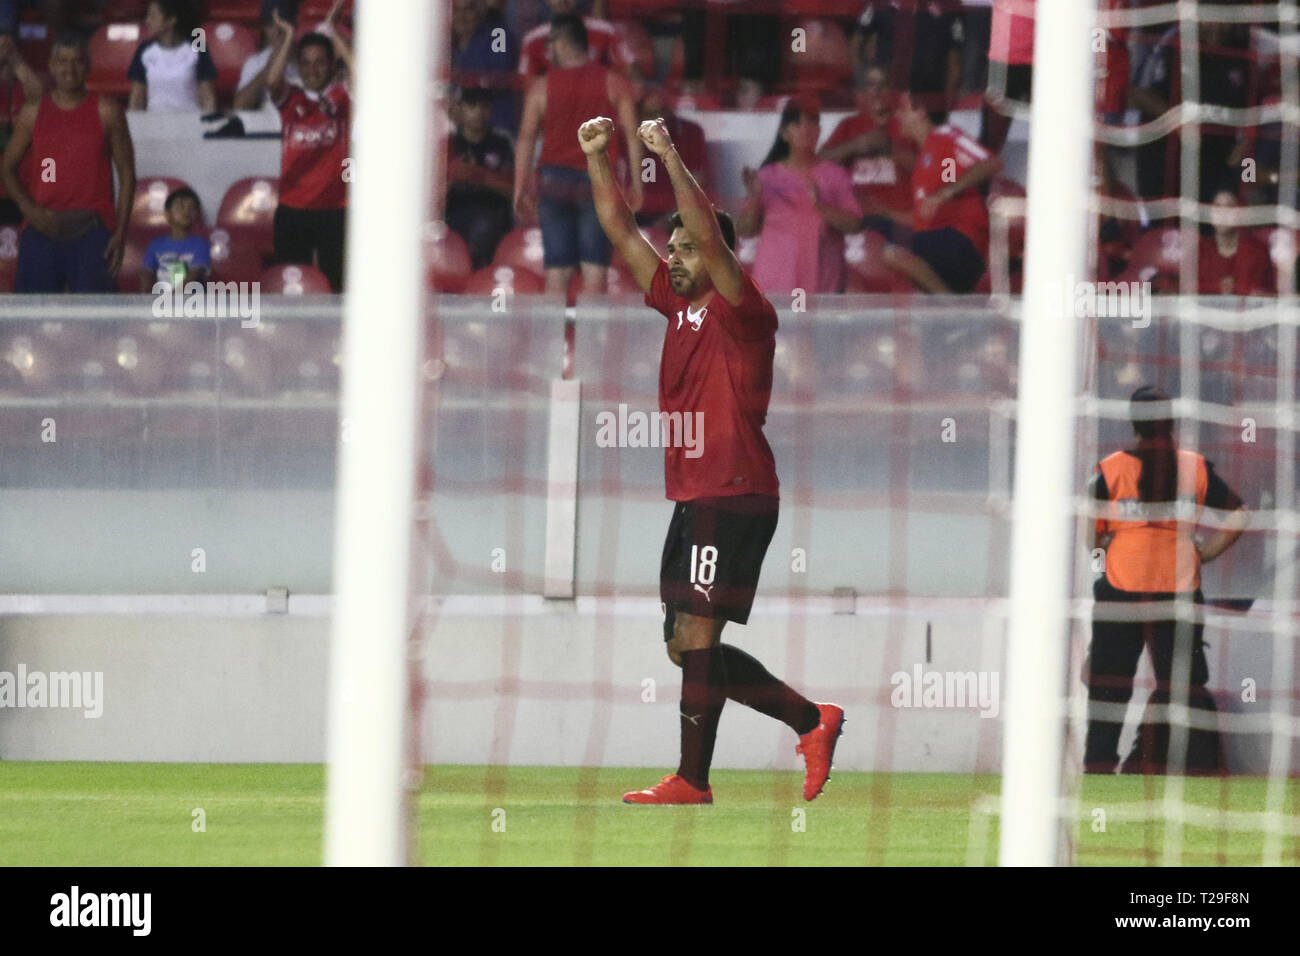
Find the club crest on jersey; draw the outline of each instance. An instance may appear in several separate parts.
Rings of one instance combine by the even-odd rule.
[[[707,306],[702,307],[698,313],[693,313],[688,306],[684,313],[681,309],[677,312],[678,322],[677,329],[681,330],[684,319],[690,323],[694,331],[699,331],[707,312]]]

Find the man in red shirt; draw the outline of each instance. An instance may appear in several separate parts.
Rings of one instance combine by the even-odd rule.
[[[572,131],[588,116],[614,113],[625,126],[633,203],[639,209],[643,195],[640,175],[641,145],[635,134],[635,106],[629,85],[622,76],[588,59],[586,29],[579,16],[557,16],[551,25],[551,50],[555,65],[545,75],[534,80],[527,93],[515,156],[514,207],[518,221],[528,221],[535,212],[541,229],[547,293],[566,295],[575,268],[580,266],[584,293],[605,293],[611,248],[596,216],[586,162]],[[533,174],[534,147],[540,131],[542,142],[535,183]]]
[[[275,11],[274,16],[280,39],[268,70],[267,87],[282,119],[282,156],[279,201],[273,220],[273,245],[278,262],[315,264],[328,279],[335,293],[343,289],[347,194],[346,172],[349,153],[351,102],[347,85],[334,79],[339,60],[346,65],[349,77],[353,74],[351,51],[333,24],[340,4],[336,2],[325,23],[329,34],[315,32],[304,35],[297,45],[297,64],[303,86],[288,84],[284,77],[293,40],[293,29]]]
[[[886,72],[882,66],[871,66],[863,73],[856,90],[859,112],[844,119],[837,125],[819,153],[820,158],[843,164],[851,173],[855,195],[865,215],[864,225],[892,239],[896,225],[910,227],[912,215],[911,176],[916,157],[915,146],[903,135],[895,111],[895,96],[889,85]]]
[[[697,181],[707,191],[711,182],[711,167],[709,151],[703,127],[699,124],[676,115],[663,88],[656,84],[648,84],[638,108],[639,120],[656,119],[663,120],[679,153]],[[647,165],[644,160],[639,174],[643,184],[644,200],[637,214],[638,225],[650,225],[661,223],[675,208],[675,198],[670,180],[658,158],[653,153],[648,156],[650,172],[646,172]]]
[[[1235,190],[1224,188],[1215,193],[1211,215],[1212,235],[1201,239],[1199,250],[1198,292],[1203,295],[1276,295],[1276,272],[1266,245],[1240,228],[1233,213],[1239,206]]]
[[[624,69],[631,59],[614,26],[607,21],[596,17],[581,17],[588,34],[588,48],[587,55],[590,61],[620,70]],[[525,33],[517,72],[526,77],[536,77],[544,75],[555,63],[549,41],[551,23],[542,23]],[[553,18],[578,15],[576,0],[546,0]]]
[[[668,656],[684,671],[681,698],[681,764],[656,786],[625,794],[623,801],[636,804],[696,804],[713,802],[708,776],[720,713],[728,697],[787,724],[801,737],[796,752],[806,756],[805,800],[815,799],[826,783],[844,712],[834,704],[813,704],[773,676],[752,656],[719,640],[726,620],[746,624],[761,566],[777,522],[779,487],[772,452],[762,431],[770,396],[777,315],[734,255],[735,231],[727,214],[715,211],[674,147],[665,125],[657,119],[641,123],[638,137],[666,168],[678,203],[665,262],[637,229],[631,210],[619,192],[607,152],[615,128],[610,118],[596,117],[579,128],[601,226],[624,258],[648,305],[667,318],[660,370],[659,423],[664,430],[666,495],[676,503],[662,554],[660,584]]]
[[[920,148],[912,176],[913,215],[911,251],[892,244],[884,250],[885,263],[908,278],[915,286],[929,293],[968,293],[974,289],[985,270],[989,241],[989,216],[979,187],[997,175],[1003,167],[1002,161],[947,122],[944,113],[932,114],[904,95],[898,113],[900,130]]]
[[[89,67],[85,38],[75,32],[60,33],[51,51],[49,66],[55,88],[37,101],[22,106],[4,153],[0,176],[26,222],[20,241],[15,288],[18,292],[108,292],[121,265],[126,232],[136,185],[133,147],[122,108],[114,99],[87,93],[85,82]],[[26,184],[17,174],[26,155],[32,157]],[[117,174],[118,194],[114,199],[114,170]]]
[[[26,102],[39,102],[44,93],[40,79],[22,58],[18,46],[16,29],[6,28],[0,31],[0,155],[12,134],[14,123]],[[0,180],[0,226],[21,223],[22,216],[16,205],[8,196]]]

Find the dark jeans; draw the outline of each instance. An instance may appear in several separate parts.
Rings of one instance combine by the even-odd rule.
[[[1214,700],[1206,688],[1209,676],[1203,641],[1203,624],[1180,623],[1172,619],[1136,621],[1105,620],[1108,610],[1102,603],[1134,604],[1173,600],[1175,595],[1119,591],[1104,578],[1094,584],[1094,595],[1099,604],[1094,613],[1087,679],[1090,706],[1084,760],[1088,772],[1113,773],[1119,761],[1118,743],[1123,724],[1110,715],[1104,720],[1094,703],[1116,707],[1127,705],[1132,695],[1134,677],[1143,647],[1149,647],[1157,684],[1148,702],[1148,708],[1169,704],[1174,679],[1173,668],[1177,637],[1191,638],[1191,664],[1186,696],[1189,708],[1216,713]],[[1170,732],[1167,720],[1153,718],[1148,709],[1132,749],[1120,771],[1126,773],[1164,773],[1168,758]],[[1218,731],[1188,728],[1184,769],[1187,774],[1214,774],[1222,767]],[[1192,597],[1197,606],[1204,602],[1199,589]]]
[[[79,238],[57,240],[48,237],[29,226],[21,232],[14,290],[20,293],[104,293],[114,291],[114,281],[107,270],[103,252],[111,234],[103,225],[96,225]]]
[[[273,222],[273,243],[276,262],[280,264],[314,264],[327,277],[334,292],[341,292],[343,288],[344,262],[344,246],[346,231],[346,210],[302,210],[280,204],[275,211]]]

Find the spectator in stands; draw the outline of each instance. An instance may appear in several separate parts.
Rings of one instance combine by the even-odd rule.
[[[550,29],[556,17],[577,15],[577,0],[546,0],[552,16],[551,23],[541,23],[524,36],[518,70],[520,74],[530,77],[542,76],[553,64],[553,55],[550,51]],[[632,59],[614,26],[605,20],[589,16],[581,18],[588,35],[588,58],[593,62],[620,70],[625,69]]]
[[[614,116],[627,144],[629,170],[640,170],[642,150],[637,131],[636,108],[628,82],[619,73],[590,60],[587,32],[583,19],[575,15],[557,16],[550,25],[549,61],[553,64],[544,76],[534,79],[527,93],[515,157],[514,207],[519,220],[529,220],[535,211],[541,226],[547,293],[566,294],[575,267],[581,266],[583,291],[604,293],[612,249],[596,215],[586,160],[577,138],[578,126],[593,116]],[[629,204],[635,213],[644,199],[640,175],[630,175]],[[532,181],[532,157],[539,130],[543,138],[535,185]]]
[[[850,172],[856,197],[866,217],[864,227],[880,232],[887,238],[893,238],[896,228],[910,228],[912,211],[911,176],[916,154],[915,147],[902,133],[895,112],[896,98],[882,66],[872,65],[859,75],[855,85],[858,112],[841,120],[818,154],[820,158],[844,165]]]
[[[158,281],[167,285],[206,281],[211,265],[209,240],[205,237],[194,234],[194,227],[202,221],[199,197],[190,188],[180,188],[169,194],[165,202],[165,213],[170,233],[152,240],[146,250],[142,262],[140,284],[142,292],[150,292]]]
[[[17,41],[17,30],[0,28],[0,154],[2,154],[12,133],[15,121],[25,103],[38,103],[44,92],[40,79],[21,57]],[[0,225],[14,225],[21,221],[21,213],[0,182]]]
[[[190,0],[150,0],[144,25],[150,37],[138,47],[127,74],[131,82],[128,104],[130,109],[157,112],[213,112],[216,108],[215,82],[217,70],[208,50],[195,51],[192,37],[198,23],[197,13]]]
[[[758,247],[752,271],[756,284],[768,294],[783,294],[799,288],[808,293],[842,293],[845,279],[843,234],[858,232],[863,217],[846,170],[835,162],[817,159],[816,149],[820,134],[820,107],[813,97],[792,97],[783,109],[776,139],[759,171],[744,170],[747,196],[737,221],[737,233],[743,236],[758,235]]]
[[[1200,98],[1203,105],[1243,109],[1251,105],[1251,91],[1256,86],[1249,46],[1249,33],[1240,25],[1201,20],[1198,31],[1199,43]],[[1151,122],[1182,102],[1182,48],[1179,25],[1175,23],[1139,61],[1130,98],[1144,123]],[[1180,136],[1177,131],[1137,147],[1137,181],[1139,195],[1147,199],[1181,194]],[[1230,169],[1229,164],[1237,144],[1237,129],[1208,123],[1201,126],[1199,189],[1192,194],[1202,202],[1209,202],[1220,181],[1231,172],[1240,176],[1240,168]]]
[[[267,83],[272,100],[280,111],[282,130],[282,154],[279,201],[273,220],[273,247],[279,263],[315,263],[337,293],[343,288],[347,187],[344,177],[348,159],[351,124],[351,99],[346,84],[333,79],[339,59],[352,75],[352,54],[333,24],[340,4],[336,2],[323,26],[329,33],[307,32],[297,44],[297,63],[302,86],[286,83],[287,62],[294,45],[292,28],[273,10],[281,41],[272,57]]]
[[[489,122],[492,127],[513,133],[517,126],[516,96],[513,87],[519,52],[515,36],[508,30],[500,16],[490,16],[485,0],[455,0],[452,22],[452,69],[460,74],[454,80],[464,86],[489,86],[493,90]]]
[[[1235,189],[1225,187],[1219,189],[1213,197],[1211,217],[1211,234],[1200,239],[1198,263],[1198,292],[1204,295],[1276,295],[1276,273],[1266,244],[1247,231],[1240,228],[1237,212],[1239,205]]]
[[[953,4],[931,3],[901,12],[899,0],[868,0],[859,17],[850,39],[859,76],[869,65],[878,64],[886,68],[894,85],[901,89],[909,89],[931,109],[953,109],[960,92],[965,34],[965,22],[959,7]]]
[[[467,242],[474,270],[490,264],[500,240],[513,228],[512,201],[514,145],[508,137],[488,124],[493,97],[490,91],[479,88],[470,88],[463,91],[458,105],[459,123],[448,142],[448,192],[445,214],[446,223]]]
[[[274,112],[275,108],[271,101],[267,87],[271,58],[280,41],[280,28],[276,25],[275,12],[279,14],[280,20],[292,29],[296,26],[298,13],[298,0],[263,0],[260,13],[261,27],[261,47],[246,59],[242,67],[232,107],[237,110],[264,110]],[[291,85],[302,86],[296,63],[291,60],[286,66],[285,79]]]
[[[1098,269],[1101,279],[1116,279],[1126,271],[1131,253],[1140,233],[1140,220],[1144,213],[1136,196],[1114,172],[1111,151],[1099,143],[1094,151],[1094,189],[1099,198],[1129,203],[1131,210],[1127,215],[1106,213],[1098,215]]]
[[[15,289],[20,292],[109,292],[121,265],[125,237],[136,185],[133,147],[123,111],[113,98],[88,94],[85,84],[89,63],[84,36],[67,31],[56,38],[48,65],[55,87],[38,101],[25,104],[16,120],[0,166],[0,178],[27,222],[20,240]],[[19,166],[30,153],[32,173],[26,183],[19,180]],[[114,204],[114,169],[120,191]],[[57,176],[40,175],[41,170],[56,168]]]
[[[1013,12],[1016,7],[1033,7],[1037,0],[993,0],[992,20],[988,58],[988,85],[983,106],[980,143],[994,154],[1000,154],[1005,144],[1012,121],[1011,113],[1016,106],[1028,107],[1031,100],[1034,35],[1034,16]]]
[[[698,123],[678,117],[672,109],[671,100],[660,85],[647,83],[638,108],[639,121],[663,119],[676,150],[687,168],[706,192],[712,191],[711,162],[703,128]],[[644,202],[636,217],[638,225],[650,225],[670,217],[677,207],[669,177],[659,157],[648,151],[640,169],[632,171],[643,182]]]
[[[1002,161],[947,122],[945,113],[929,113],[909,96],[903,96],[898,113],[901,131],[917,145],[919,152],[912,176],[913,218],[910,251],[893,243],[884,250],[885,263],[908,278],[917,288],[930,293],[968,293],[974,290],[985,270],[989,243],[989,216],[980,188],[1003,169]]]

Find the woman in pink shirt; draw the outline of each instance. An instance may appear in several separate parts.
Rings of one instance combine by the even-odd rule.
[[[757,255],[751,272],[758,286],[767,294],[783,294],[799,288],[810,294],[843,292],[845,278],[843,234],[860,231],[863,216],[846,169],[836,163],[818,159],[815,153],[820,135],[819,105],[812,98],[792,98],[783,110],[776,140],[758,173],[746,169],[744,173],[748,195],[738,218],[737,231],[741,236],[759,235]]]

